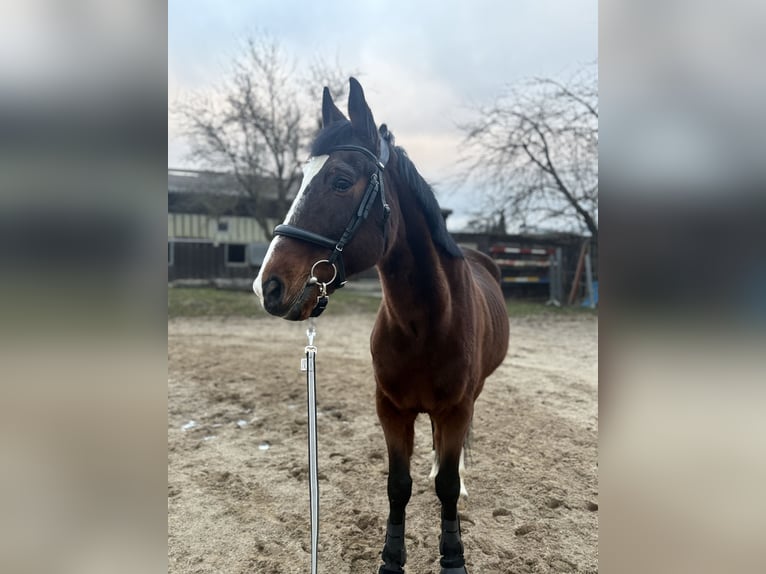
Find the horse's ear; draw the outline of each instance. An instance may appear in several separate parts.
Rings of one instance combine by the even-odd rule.
[[[337,121],[346,120],[345,116],[343,114],[335,105],[328,87],[324,87],[322,101],[322,118],[323,126],[326,126]]]
[[[371,111],[365,99],[364,93],[360,84],[355,78],[350,77],[350,88],[348,106],[349,115],[352,125],[353,133],[364,142],[370,145],[371,149],[377,151],[378,141],[378,135],[373,116]]]

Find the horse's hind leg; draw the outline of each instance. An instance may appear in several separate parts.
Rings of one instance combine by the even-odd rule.
[[[436,492],[441,504],[441,534],[439,547],[441,555],[441,574],[465,574],[464,548],[461,538],[459,521],[457,511],[457,504],[461,491],[460,465],[463,446],[469,429],[472,413],[472,404],[460,406],[434,417],[436,431],[439,466],[435,481]]]
[[[432,467],[428,477],[430,479],[435,479],[438,473],[439,467],[439,458],[436,444],[437,443],[436,429],[432,418],[431,422],[432,434]],[[460,496],[467,497],[468,494],[463,477],[465,469],[464,460],[466,444],[461,452],[459,463],[460,487]]]
[[[389,514],[387,522],[386,541],[381,555],[384,565],[380,567],[379,574],[402,573],[406,560],[406,553],[404,540],[405,518],[405,510],[411,496],[412,484],[410,473],[410,459],[413,451],[414,433],[414,423],[417,413],[399,411],[379,390],[376,397],[378,416],[384,432],[388,451],[389,470],[387,488],[389,503]]]
[[[439,467],[439,461],[437,449],[437,443],[436,430],[432,417],[431,419],[432,441],[432,467],[428,478],[433,480],[437,476]]]

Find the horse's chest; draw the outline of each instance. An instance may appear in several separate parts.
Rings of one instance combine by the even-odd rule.
[[[377,383],[381,389],[391,400],[402,408],[424,411],[430,411],[437,405],[442,404],[452,398],[456,400],[464,394],[472,379],[469,366],[464,356],[456,354],[449,349],[433,348],[418,348],[413,345],[408,348],[400,349],[389,348],[383,352],[373,352],[373,363]]]

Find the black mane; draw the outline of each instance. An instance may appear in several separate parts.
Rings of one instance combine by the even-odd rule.
[[[414,193],[417,201],[425,218],[435,244],[440,247],[449,255],[454,258],[463,258],[464,256],[461,250],[447,230],[446,223],[437,200],[431,187],[421,176],[403,148],[396,145],[395,149],[398,159],[398,168],[399,174]]]
[[[391,151],[397,154],[398,173],[401,178],[414,194],[428,225],[434,243],[438,246],[448,255],[454,258],[463,258],[463,253],[447,230],[444,218],[431,186],[421,176],[403,148],[395,145]],[[356,143],[353,136],[351,122],[347,120],[334,122],[323,128],[318,134],[311,147],[311,156],[326,155],[334,146],[352,143]],[[387,140],[393,143],[393,137],[388,131],[385,135]]]

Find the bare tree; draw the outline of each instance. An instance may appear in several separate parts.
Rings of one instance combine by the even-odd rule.
[[[174,107],[191,148],[190,157],[203,167],[231,172],[248,208],[249,214],[255,218],[267,237],[271,237],[273,221],[284,217],[301,178],[301,168],[309,138],[316,129],[314,109],[307,113],[307,105],[316,105],[317,94],[308,102],[306,95],[307,78],[298,72],[296,61],[285,52],[277,41],[265,35],[247,38],[242,55],[233,62],[231,74],[227,81],[210,92],[192,94]],[[324,67],[318,59],[312,65],[309,77],[320,83],[312,86],[317,93],[321,93],[322,81],[328,79],[336,86],[341,67]]]
[[[478,109],[479,119],[460,128],[465,132],[467,177],[478,182],[483,190],[483,199],[494,214],[500,209],[509,219],[526,224],[553,219],[589,232],[596,239],[598,235],[598,92],[595,66],[588,66],[566,83],[545,79],[537,79],[509,89],[491,106]]]
[[[325,86],[329,88],[333,101],[341,101],[345,100],[348,94],[349,84],[349,77],[353,76],[357,78],[361,76],[360,72],[354,70],[350,71],[343,67],[337,55],[332,63],[317,56],[310,64],[308,76],[308,85],[313,86]],[[317,131],[322,127],[321,109],[317,106],[314,112],[315,124]],[[313,105],[317,101],[316,93],[308,93],[310,101]]]
[[[466,228],[474,232],[481,233],[507,234],[504,210],[503,209],[491,212],[485,211],[479,213],[475,213],[467,223]]]

